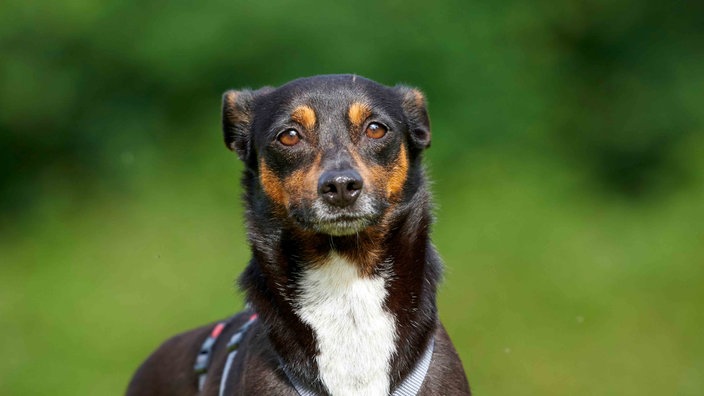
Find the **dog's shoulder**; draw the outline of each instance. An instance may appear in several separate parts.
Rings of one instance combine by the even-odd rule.
[[[129,385],[126,394],[130,396],[151,395],[192,395],[197,391],[193,367],[195,359],[203,342],[207,337],[215,324],[208,324],[176,335],[163,342],[138,368]]]
[[[141,365],[133,376],[126,392],[127,396],[158,395],[193,395],[198,393],[197,385],[198,377],[194,370],[196,359],[205,341],[219,324],[223,324],[224,328],[213,344],[207,371],[207,378],[201,393],[205,395],[218,393],[228,354],[227,345],[232,336],[240,330],[252,313],[245,311],[229,319],[208,324],[176,335],[163,342]],[[261,323],[257,321],[245,333],[232,365],[226,387],[238,394],[259,394],[296,395],[280,366],[279,359],[271,346]]]
[[[429,368],[424,382],[419,393],[425,395],[434,395],[438,394],[447,395],[471,395],[465,372],[458,354],[447,332],[442,324],[438,321],[434,336],[435,346],[432,357],[432,363]]]
[[[298,396],[282,368],[280,358],[276,353],[269,340],[264,324],[258,321],[249,329],[243,338],[227,378],[226,383],[227,390],[232,392],[232,394]],[[218,394],[213,390],[220,390],[220,381],[226,361],[226,352],[221,357],[219,353],[214,356],[213,369],[213,382],[209,379],[206,384],[203,394]]]

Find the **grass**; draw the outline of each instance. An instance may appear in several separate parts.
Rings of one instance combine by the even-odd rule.
[[[703,290],[704,267],[704,191],[699,184],[657,200],[632,203],[598,194],[580,175],[561,168],[549,160],[488,152],[434,173],[438,219],[433,238],[448,266],[440,295],[441,316],[459,351],[476,395],[633,395],[650,394],[701,395],[704,391]],[[196,152],[193,157],[152,159],[146,152],[130,156],[128,183],[117,190],[108,185],[91,192],[69,191],[60,182],[47,188],[47,197],[32,215],[23,216],[0,241],[0,351],[0,394],[121,394],[136,366],[167,336],[226,316],[240,309],[243,300],[232,284],[248,259],[237,182],[239,166],[233,158]]]

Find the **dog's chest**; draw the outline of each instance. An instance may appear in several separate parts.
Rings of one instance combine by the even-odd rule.
[[[395,341],[396,335],[394,317],[384,309],[384,301],[387,294],[383,277],[361,277],[355,266],[336,254],[332,254],[327,262],[315,268],[306,270],[299,283],[300,291],[296,312],[304,322],[311,326],[314,331],[319,353],[316,359],[320,373],[320,378],[332,395],[385,395],[389,393],[389,382],[390,359],[395,350]]]

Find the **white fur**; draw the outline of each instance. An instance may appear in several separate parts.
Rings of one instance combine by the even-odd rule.
[[[364,395],[369,396],[388,395],[390,386],[389,374],[390,368],[390,359],[395,351],[396,328],[394,318],[383,306],[387,294],[384,277],[362,277],[354,264],[333,253],[325,263],[305,271],[299,284],[301,291],[296,310],[302,321],[310,325],[314,331],[319,351],[317,359],[321,379],[333,396]]]

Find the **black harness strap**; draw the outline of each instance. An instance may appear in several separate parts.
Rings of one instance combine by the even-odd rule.
[[[207,370],[209,366],[213,347],[218,338],[229,322],[218,322],[215,326],[208,337],[203,343],[197,356],[194,368],[195,373],[198,375],[198,388],[199,392],[202,391],[207,375]]]
[[[219,394],[221,396],[227,395],[226,390],[227,381],[232,364],[233,361],[237,353],[237,350],[246,332],[249,328],[257,319],[258,315],[255,313],[250,316],[248,321],[244,324],[233,334],[228,343],[227,348],[228,354],[225,366],[222,373]]]
[[[234,319],[234,317],[227,321],[217,323],[214,327],[210,334],[203,343],[197,356],[193,371],[198,375],[198,391],[202,392],[207,376],[207,371],[209,367],[213,349],[217,340],[224,330]],[[257,318],[257,314],[252,314],[249,318],[247,322],[242,325],[233,335],[227,345],[228,356],[225,368],[223,373],[219,391],[222,396],[224,393],[226,380],[233,360],[236,354],[239,344],[247,330]]]

